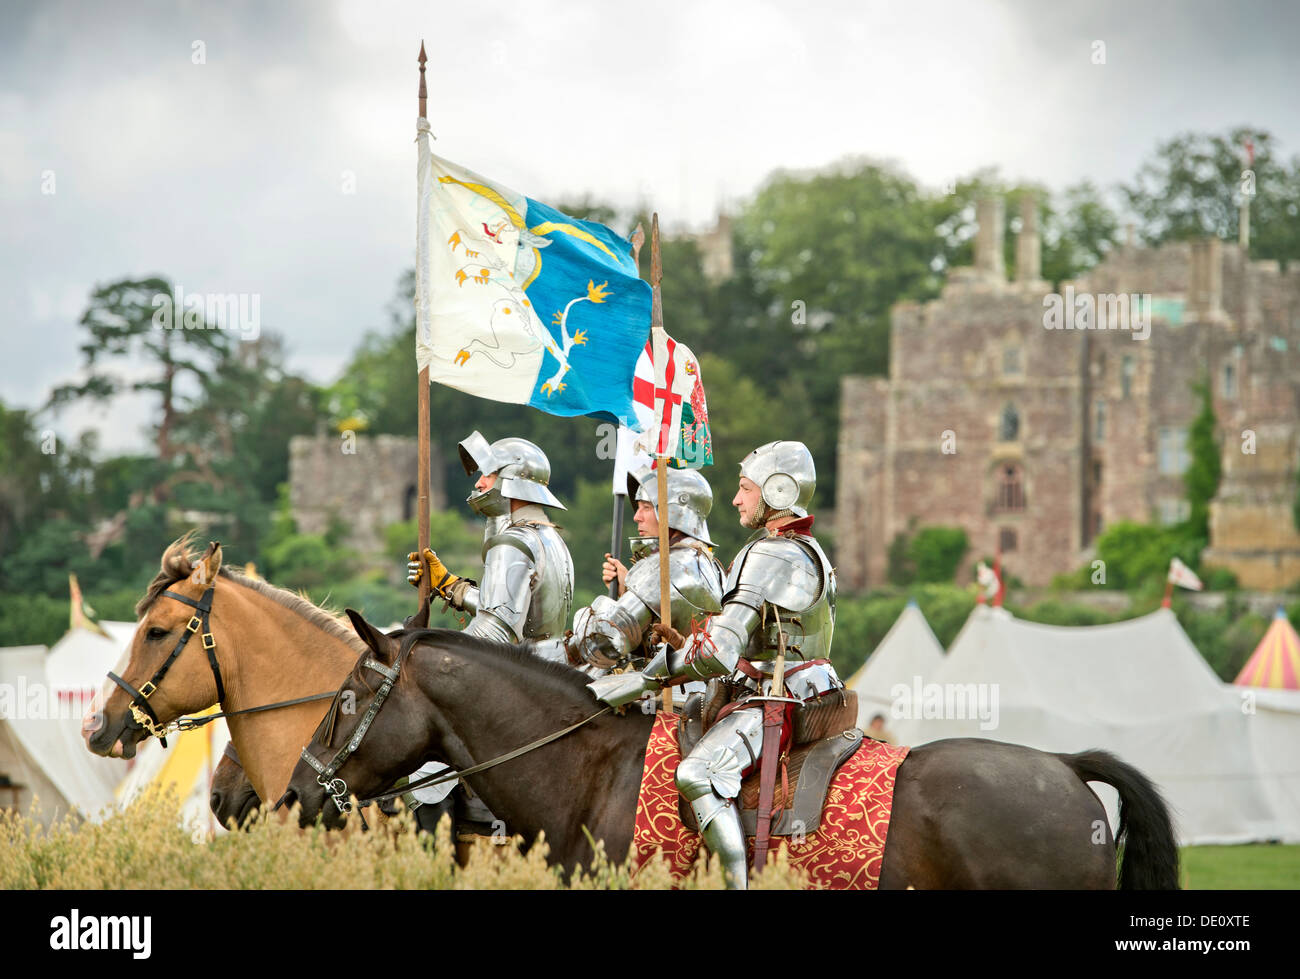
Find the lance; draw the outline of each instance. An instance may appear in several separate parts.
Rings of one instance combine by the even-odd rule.
[[[429,368],[425,366],[419,370],[417,398],[418,427],[417,480],[418,512],[417,550],[423,562],[423,552],[430,544],[430,428],[429,405]],[[417,267],[416,271],[417,293],[417,320],[423,320],[426,303],[418,301],[422,286],[426,291],[430,283],[422,280],[425,256],[419,254],[421,241],[428,237],[419,233],[429,220],[417,192]],[[419,68],[419,86],[418,90],[419,120],[427,119],[427,94],[425,72],[427,58],[422,40],[418,58]],[[420,577],[419,588],[420,609],[425,608],[430,599],[431,575],[426,573]],[[430,323],[417,321],[417,331],[429,331]]]
[[[625,509],[624,493],[619,490],[626,487],[624,482],[624,487],[614,486],[611,543],[610,556],[616,561],[620,561],[622,535]],[[639,252],[645,240],[645,233],[639,222],[631,237],[634,261],[639,273]],[[609,597],[616,600],[619,596],[618,591],[619,586],[617,576],[609,585]],[[615,471],[618,472],[618,455],[616,447],[615,460]]]
[[[660,621],[667,627],[671,627],[671,610],[669,573],[668,512],[666,468],[667,428],[672,423],[671,404],[667,387],[667,342],[664,328],[661,289],[662,269],[657,212],[652,215],[650,281],[652,289],[651,334],[652,365],[657,388],[663,391],[663,404],[656,447],[657,507],[659,530]],[[673,707],[673,695],[671,686],[663,686],[663,710],[671,714]]]

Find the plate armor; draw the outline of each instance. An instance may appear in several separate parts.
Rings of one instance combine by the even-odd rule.
[[[660,610],[660,576],[657,550],[637,561],[627,573],[624,594],[616,601],[603,595],[575,615],[571,647],[582,662],[601,671],[626,666],[631,660],[647,658],[645,632],[658,619]],[[670,609],[673,624],[683,631],[721,609],[723,578],[721,566],[704,545],[697,541],[685,539],[669,547]]]
[[[568,548],[539,505],[527,505],[516,510],[511,518],[491,518],[486,529],[482,553],[484,566],[480,583],[467,589],[462,598],[461,607],[474,616],[465,631],[469,634],[515,644],[526,639],[541,640],[564,633],[572,605],[573,567]]]
[[[757,448],[741,464],[741,476],[760,488],[763,507],[756,516],[763,526],[736,556],[727,574],[721,611],[689,635],[683,650],[661,650],[638,678],[607,677],[592,682],[593,691],[611,704],[626,703],[668,676],[684,675],[699,680],[727,676],[743,690],[740,701],[770,696],[776,656],[784,645],[786,669],[784,698],[804,703],[843,686],[829,662],[806,666],[802,664],[829,658],[834,628],[835,577],[833,569],[819,543],[807,532],[812,523],[807,515],[816,482],[812,456],[801,442],[778,441]],[[704,841],[723,867],[729,887],[747,887],[747,848],[736,800],[744,774],[757,768],[763,749],[763,711],[741,708],[716,721],[678,766],[675,784],[694,810]],[[766,523],[784,517],[786,530],[768,531]],[[747,660],[762,679],[739,669],[742,660]]]

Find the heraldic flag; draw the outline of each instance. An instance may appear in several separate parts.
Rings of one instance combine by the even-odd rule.
[[[689,348],[661,331],[663,345],[647,342],[638,359],[633,386],[637,412],[645,431],[633,441],[633,453],[644,458],[664,455],[673,468],[700,468],[713,463],[711,438],[705,395],[698,360]]]
[[[429,379],[479,397],[528,405],[556,415],[592,415],[641,430],[633,405],[632,378],[650,327],[651,287],[638,276],[629,242],[599,223],[578,220],[431,154],[426,121],[420,120],[418,246],[416,284],[418,367],[429,367]]]

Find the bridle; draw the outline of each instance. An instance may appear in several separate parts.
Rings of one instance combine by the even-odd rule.
[[[118,675],[110,671],[107,676],[134,698],[129,706],[135,727],[146,729],[149,735],[158,737],[163,747],[167,747],[166,734],[172,730],[183,731],[194,729],[222,718],[263,711],[324,699],[335,695],[330,692],[229,712],[223,712],[192,718],[182,717],[165,724],[160,722],[149,701],[163,679],[192,636],[199,633],[216,685],[218,705],[225,700],[224,684],[216,656],[216,642],[211,632],[210,621],[215,589],[214,585],[208,587],[198,602],[169,590],[162,592],[162,596],[177,600],[197,610],[198,615],[192,615],[174,649],[157,671],[138,690]]]
[[[345,814],[353,810],[345,780],[336,776],[336,772],[358,748],[399,676],[402,664],[413,643],[403,643],[396,664],[391,669],[368,655],[362,665],[379,673],[383,679],[370,704],[349,741],[338,750],[328,764],[322,764],[310,751],[310,744],[302,749],[301,756],[318,774],[317,781],[331,796],[340,813]],[[328,733],[327,747],[331,737],[343,688],[341,685],[329,710],[318,726],[315,738],[324,730]]]
[[[301,756],[317,774],[317,782],[329,794],[341,815],[352,812],[353,808],[347,784],[337,773],[350,756],[357,750],[399,676],[403,664],[419,637],[412,636],[402,643],[395,665],[390,669],[369,655],[361,665],[380,674],[383,679],[370,704],[349,741],[339,749],[328,763],[323,763],[310,752],[310,745],[303,748]],[[486,770],[518,757],[568,734],[612,710],[609,705],[573,724],[488,761],[459,771],[436,772],[394,790],[360,801],[359,805],[363,808],[371,803],[387,801],[422,787],[463,778]],[[325,731],[327,748],[332,738],[339,700],[343,690],[341,686],[332,705],[318,727],[313,742]]]
[[[198,602],[169,590],[162,592],[162,596],[172,598],[196,609],[201,614],[192,616],[185,627],[185,631],[168,657],[149,680],[138,690],[118,675],[110,671],[107,676],[133,697],[130,710],[136,725],[145,729],[150,735],[158,737],[163,747],[167,748],[166,733],[171,727],[160,722],[149,701],[170,668],[187,644],[190,638],[202,629],[202,641],[216,684],[218,704],[225,699],[224,685],[215,653],[216,643],[211,631],[209,622],[214,595],[215,586],[209,586]]]

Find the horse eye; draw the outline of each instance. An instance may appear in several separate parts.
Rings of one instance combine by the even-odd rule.
[[[168,630],[157,627],[151,627],[147,633],[147,639],[152,640],[158,640],[164,638],[168,635]]]

